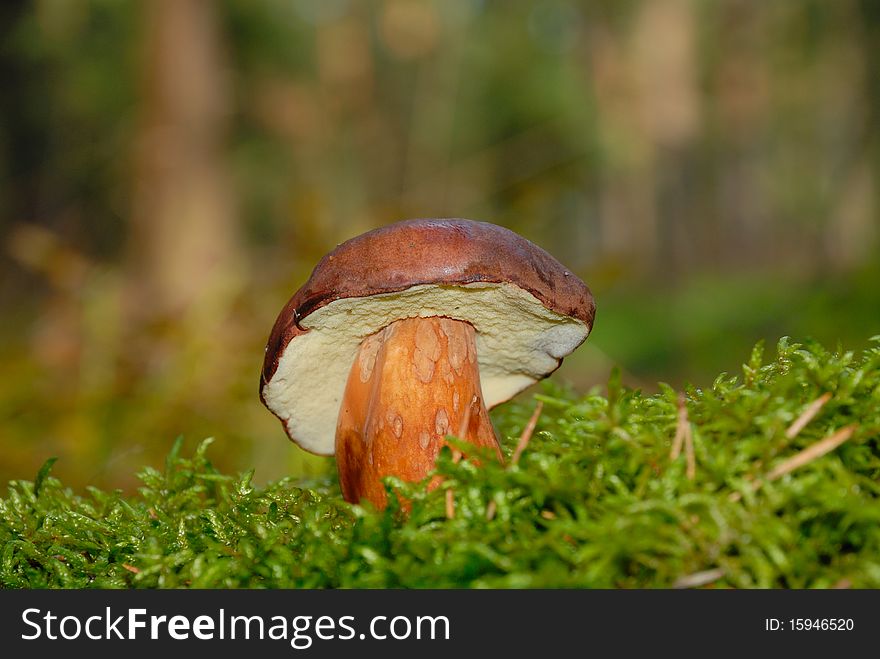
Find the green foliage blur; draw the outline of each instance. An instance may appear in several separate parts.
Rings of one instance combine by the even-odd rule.
[[[518,464],[509,459],[535,403],[523,400],[498,416],[507,467],[485,455],[479,468],[467,459],[457,464],[446,447],[437,466],[444,478],[440,487],[427,494],[425,483],[403,484],[387,479],[389,491],[399,490],[409,502],[409,514],[402,514],[397,496],[382,514],[342,502],[334,480],[295,485],[289,478],[257,488],[252,471],[231,477],[211,464],[217,447],[203,441],[191,456],[176,442],[162,469],[144,468],[136,497],[90,488],[86,496],[77,495],[49,473],[49,462],[32,482],[14,481],[0,500],[0,587],[202,588],[229,587],[419,587],[656,587],[769,588],[880,587],[880,336],[862,353],[828,351],[818,344],[800,345],[784,339],[768,361],[759,345],[738,376],[723,373],[707,388],[689,388],[682,418],[680,397],[669,385],[653,396],[622,386],[616,375],[609,380],[606,395],[596,389],[580,396],[547,384],[535,398],[544,403],[535,431]],[[674,436],[685,426],[692,432],[693,469],[688,468],[688,451],[673,455]],[[826,403],[806,421],[803,415],[816,399]],[[447,493],[452,493],[452,517],[448,513]]]
[[[754,341],[786,335],[857,349],[880,330],[878,223],[880,148],[880,4],[871,0],[744,2],[740,0],[458,0],[221,0],[141,0],[11,0],[0,7],[0,347],[0,482],[33,474],[50,455],[60,457],[52,472],[74,487],[134,488],[139,467],[160,464],[175,436],[215,438],[211,459],[225,472],[254,467],[256,484],[285,476],[318,477],[333,465],[296,449],[256,397],[263,346],[276,314],[326,250],[362,231],[408,217],[460,216],[503,224],[541,245],[591,285],[599,306],[594,334],[554,377],[580,391],[605,380],[612,365],[620,365],[625,383],[654,391],[656,382],[708,384],[718,370],[733,371]]]

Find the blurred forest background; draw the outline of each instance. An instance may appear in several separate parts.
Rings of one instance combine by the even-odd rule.
[[[620,364],[627,383],[651,390],[657,382],[709,384],[719,370],[737,371],[754,342],[787,334],[857,349],[880,330],[880,0],[613,0],[220,0],[13,0],[0,4],[0,367],[0,479],[32,478],[47,456],[61,456],[54,472],[75,486],[134,487],[134,473],[144,464],[158,465],[178,433],[191,442],[214,435],[214,461],[233,472],[256,466],[256,481],[326,470],[329,460],[308,456],[286,440],[280,425],[258,401],[257,389],[264,343],[277,313],[326,250],[362,231],[408,217],[462,216],[506,225],[546,248],[591,284],[599,305],[595,331],[556,376],[582,390],[604,382],[612,364]]]

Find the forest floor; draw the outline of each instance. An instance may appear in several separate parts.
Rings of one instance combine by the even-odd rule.
[[[180,440],[173,445],[162,471],[148,466],[139,473],[143,485],[135,496],[92,488],[77,494],[51,475],[51,460],[32,481],[11,481],[0,505],[0,586],[8,588],[415,587],[650,587],[781,588],[880,587],[880,336],[862,353],[830,351],[819,345],[780,341],[771,360],[758,345],[738,376],[722,374],[710,386],[678,392],[664,385],[652,396],[622,386],[615,371],[606,388],[578,396],[549,383],[529,400],[506,405],[492,415],[502,440],[506,465],[485,458],[479,468],[466,459],[456,464],[445,448],[437,465],[443,485],[428,494],[422,484],[387,483],[411,503],[405,515],[393,495],[388,510],[378,512],[343,502],[333,479],[306,483],[282,480],[261,488],[252,485],[252,473],[225,475],[211,465],[208,439],[187,458]],[[517,463],[510,460],[521,438],[530,440]],[[541,407],[534,432],[522,434],[539,403]]]

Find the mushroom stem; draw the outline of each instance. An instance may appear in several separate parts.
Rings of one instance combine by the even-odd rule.
[[[477,358],[474,328],[469,323],[438,317],[401,319],[363,340],[350,371],[338,419],[336,437],[336,455],[342,494],[348,502],[369,501],[381,510],[387,503],[382,478],[391,475],[406,481],[422,480],[434,467],[436,458],[448,434],[464,433],[460,438],[477,446],[492,448],[500,461],[500,447],[483,401]]]

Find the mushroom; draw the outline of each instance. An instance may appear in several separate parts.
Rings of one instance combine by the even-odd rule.
[[[288,436],[305,450],[322,455],[336,455],[342,494],[348,502],[369,501],[381,509],[387,504],[382,478],[391,475],[411,482],[427,477],[448,434],[502,456],[488,411],[554,371],[563,359],[588,338],[596,308],[589,287],[540,247],[509,230],[492,224],[460,219],[421,219],[399,222],[350,239],[325,256],[279,314],[267,344],[260,389],[262,402],[281,420]]]

